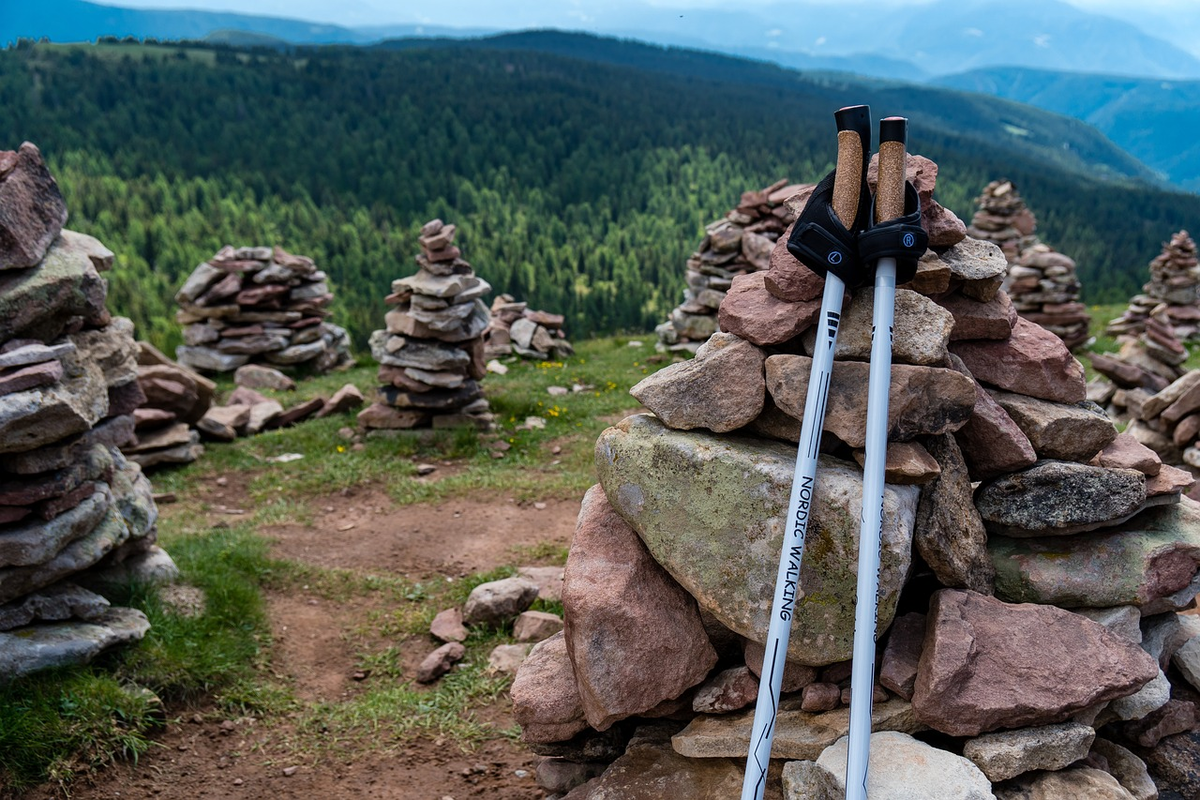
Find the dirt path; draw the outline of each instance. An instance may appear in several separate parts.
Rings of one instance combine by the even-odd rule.
[[[83,800],[106,798],[160,798],[170,800],[201,798],[256,798],[320,800],[383,798],[390,800],[438,800],[483,797],[498,800],[534,800],[545,795],[534,783],[535,758],[525,749],[505,740],[490,741],[466,755],[451,743],[419,739],[397,753],[357,753],[338,760],[295,751],[290,744],[294,721],[224,720],[211,708],[181,710],[156,739],[159,745],[133,765],[122,765],[105,770],[92,785],[74,786],[71,797]],[[515,562],[513,547],[569,543],[579,508],[579,501],[548,501],[543,508],[513,503],[502,497],[396,507],[382,494],[368,491],[313,500],[314,524],[266,527],[274,556],[318,566],[423,579],[438,575],[457,577]],[[343,701],[362,688],[354,678],[354,653],[341,634],[364,622],[380,600],[360,597],[337,603],[305,593],[267,593],[267,602],[275,643],[271,669],[291,686],[295,697],[304,704]],[[500,730],[514,725],[507,698],[477,712]],[[414,651],[410,671],[422,654]],[[27,797],[47,797],[44,791]]]

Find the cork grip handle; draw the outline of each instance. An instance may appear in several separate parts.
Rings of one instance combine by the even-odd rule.
[[[852,227],[859,206],[864,162],[862,141],[858,133],[848,130],[838,131],[838,155],[832,202],[834,212],[843,225],[848,229]]]
[[[907,120],[899,117],[892,117],[881,120],[881,130],[878,167],[878,180],[875,201],[875,224],[902,216],[904,212],[904,200],[906,173],[906,134]]]

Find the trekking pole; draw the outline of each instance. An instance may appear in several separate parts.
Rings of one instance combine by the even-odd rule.
[[[786,516],[784,536],[764,654],[741,800],[763,800],[794,607],[801,598],[800,569],[814,488],[828,389],[831,381],[833,357],[846,281],[858,269],[854,232],[865,220],[867,195],[864,174],[870,147],[870,112],[868,106],[852,106],[835,112],[838,135],[837,169],[818,186],[794,228],[787,247],[791,253],[826,278],[798,448],[797,462]]]
[[[906,185],[906,147],[907,119],[898,116],[881,120],[878,181],[872,217],[873,229],[859,236],[860,256],[869,261],[872,249],[892,254],[878,259],[875,271],[872,346],[870,358],[861,526],[859,538],[855,630],[852,663],[850,717],[845,800],[866,800],[876,644],[877,606],[883,497],[884,489],[895,294],[897,282],[897,250],[906,250],[905,255],[924,250],[925,236],[919,225],[919,202],[915,214],[916,230],[912,229],[913,216],[908,207],[916,201],[916,192]],[[873,236],[875,247],[866,246],[869,238]]]

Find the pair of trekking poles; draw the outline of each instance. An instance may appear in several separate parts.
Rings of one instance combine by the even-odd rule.
[[[878,579],[885,471],[894,309],[896,284],[910,281],[928,240],[920,224],[919,200],[915,188],[906,182],[907,119],[895,116],[881,120],[877,191],[872,203],[865,178],[871,143],[870,109],[866,106],[851,106],[835,112],[839,147],[836,169],[818,185],[794,227],[787,248],[800,262],[826,277],[784,536],[762,668],[741,800],[763,800],[794,607],[801,602],[800,573],[805,538],[817,484],[817,463],[845,287],[858,288],[874,283],[873,333],[870,359],[861,527],[859,539],[846,792],[846,800],[865,800],[875,665]]]

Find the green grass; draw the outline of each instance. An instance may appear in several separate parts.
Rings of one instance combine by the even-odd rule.
[[[66,794],[74,780],[119,759],[135,759],[149,748],[163,708],[136,687],[146,687],[162,700],[170,715],[201,705],[231,715],[255,714],[268,726],[282,718],[296,723],[292,736],[274,743],[319,759],[354,749],[390,749],[420,736],[442,737],[456,747],[469,748],[486,739],[515,735],[479,719],[474,710],[495,702],[506,693],[512,677],[487,673],[487,656],[495,645],[512,642],[511,630],[472,629],[463,664],[431,687],[415,685],[399,669],[401,647],[433,649],[427,626],[438,611],[461,604],[476,584],[514,574],[514,564],[564,564],[567,548],[551,542],[512,548],[509,565],[462,578],[413,581],[400,576],[331,569],[271,559],[261,526],[311,523],[322,498],[345,489],[377,488],[399,505],[491,493],[520,500],[576,498],[595,481],[592,448],[598,433],[638,404],[627,393],[633,384],[670,361],[654,354],[651,334],[630,348],[630,336],[580,342],[578,356],[562,362],[507,361],[507,375],[489,375],[482,384],[497,416],[496,432],[461,430],[389,432],[365,436],[358,447],[338,431],[356,425],[352,415],[341,415],[224,444],[211,444],[196,464],[151,473],[156,492],[176,492],[180,502],[165,508],[159,524],[160,541],[181,568],[182,582],[205,590],[205,610],[194,618],[178,614],[146,586],[114,587],[109,599],[144,610],[153,625],[142,644],[105,655],[92,664],[28,676],[0,688],[0,794],[49,781]],[[335,602],[366,597],[372,610],[343,634],[358,666],[372,675],[343,703],[301,704],[270,664],[272,642],[263,591],[311,593]],[[374,365],[304,380],[295,392],[263,392],[287,406],[353,382],[370,401],[376,387]],[[212,526],[200,489],[223,477],[247,513],[225,517]],[[440,466],[432,479],[416,480],[416,465],[425,460]],[[590,389],[554,398],[547,388],[587,384]],[[282,453],[301,453],[303,459],[283,464],[266,460]],[[545,428],[519,429],[533,415],[545,420]],[[538,601],[534,609],[561,613],[561,604]],[[222,378],[218,397],[223,399],[234,386]],[[509,445],[502,458],[492,457],[499,442]]]

